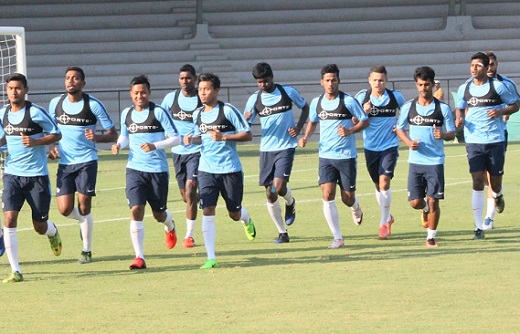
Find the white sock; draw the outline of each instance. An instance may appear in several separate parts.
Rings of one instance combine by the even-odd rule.
[[[378,205],[381,205],[381,192],[376,189],[375,190],[375,194]]]
[[[5,232],[4,241],[7,255],[12,271],[17,271],[22,273],[19,265],[18,254],[18,245],[17,232],[17,228],[8,228],[4,227],[4,234]]]
[[[334,200],[330,201],[323,200],[323,212],[327,223],[333,235],[334,239],[343,239],[340,229],[339,222],[339,216],[337,208]]]
[[[483,221],[482,217],[484,202],[484,191],[479,191],[473,190],[472,193],[472,206],[475,223],[476,228],[479,229],[483,230]]]
[[[52,222],[49,220],[47,220],[47,230],[44,234],[50,237],[52,237],[56,235],[57,229],[53,222]]]
[[[381,210],[381,220],[380,225],[387,225],[387,223],[390,217],[390,209],[392,198],[392,194],[390,189],[386,190],[382,190],[380,191],[381,195],[380,212]]]
[[[250,217],[247,210],[243,207],[241,209],[241,215],[240,219],[242,223],[242,224],[246,225],[249,224]]]
[[[283,197],[285,200],[287,205],[292,205],[294,201],[292,194],[291,188],[287,187],[287,191],[285,195]]]
[[[492,193],[493,198],[496,198],[500,196],[501,194],[502,196],[502,190],[498,193],[492,192]]]
[[[79,213],[79,211],[77,207],[74,207],[69,215],[65,217],[67,218],[75,220],[81,221],[83,220],[83,216]]]
[[[175,229],[175,226],[173,221],[172,214],[167,210],[165,210],[166,216],[166,217],[163,223],[165,232],[169,232]]]
[[[495,202],[494,198],[487,198],[487,205],[486,214],[486,218],[488,217],[494,220],[495,212],[496,214],[495,206]]]
[[[194,220],[186,219],[186,225],[187,227],[186,234],[185,238],[192,237],[193,237],[194,229],[196,224],[196,220]]]
[[[203,215],[201,224],[202,232],[203,237],[208,259],[216,259],[215,251],[216,237],[216,233],[215,216],[207,216]]]
[[[135,252],[136,257],[140,257],[140,258],[144,259],[144,238],[145,234],[144,225],[143,221],[139,221],[131,220],[130,223],[130,231],[132,244]]]
[[[83,251],[88,252],[92,251],[91,250],[92,245],[93,229],[93,224],[94,224],[92,215],[90,212],[87,216],[82,216],[83,218],[79,223],[82,237],[83,241]]]
[[[358,197],[356,194],[355,199],[355,200],[352,206],[351,205],[351,210],[354,211],[360,208],[359,207]]]
[[[281,209],[280,201],[277,200],[276,202],[272,203],[268,202],[266,203],[268,211],[279,233],[287,233],[286,229],[284,225],[284,219],[282,216],[282,207]]]
[[[432,239],[436,238],[437,230],[432,230],[428,228],[427,231],[427,239]]]

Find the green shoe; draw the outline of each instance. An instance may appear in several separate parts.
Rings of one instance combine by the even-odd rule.
[[[255,240],[256,234],[256,230],[253,222],[251,218],[250,218],[248,224],[243,224],[243,225],[245,232],[247,238],[252,241]]]
[[[51,248],[55,256],[59,256],[61,253],[62,249],[62,245],[61,238],[60,238],[58,230],[56,230],[56,234],[53,236],[48,238],[51,246]]]
[[[23,275],[19,272],[17,271],[13,271],[5,280],[4,278],[3,283],[12,283],[21,282],[25,279],[23,279]]]
[[[214,259],[209,259],[199,268],[202,269],[207,269],[218,268],[219,266],[216,260]]]
[[[85,252],[86,251],[82,251],[80,257],[77,262],[79,264],[86,264],[92,262],[92,256],[91,251]]]

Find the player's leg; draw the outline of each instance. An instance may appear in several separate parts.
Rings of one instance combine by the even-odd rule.
[[[143,219],[144,219],[145,208],[147,196],[147,189],[149,180],[146,177],[146,173],[128,168],[126,170],[126,195],[131,212],[130,229],[131,242],[135,253],[135,257],[134,260],[129,267],[131,270],[136,269],[145,269],[146,265],[144,257],[144,240],[145,232]]]
[[[486,209],[486,213],[485,218],[483,224],[483,229],[486,230],[493,229],[494,227],[494,222],[496,211],[495,199],[494,198],[492,189],[490,185],[490,176],[489,172],[486,173],[487,181],[487,194]]]
[[[77,192],[77,208],[73,209],[79,213],[80,220],[79,218],[80,233],[82,241],[82,251],[78,260],[78,263],[83,264],[92,262],[92,248],[93,236],[94,222],[91,210],[92,210],[92,198],[96,195],[95,191],[97,180],[98,165],[97,160],[78,165],[75,180],[75,188]]]
[[[175,228],[175,224],[173,220],[172,215],[167,209],[167,202],[169,186],[169,176],[168,172],[164,172],[160,173],[148,173],[148,180],[149,178],[147,201],[150,205],[152,209],[152,213],[157,222],[164,224],[165,236],[165,243],[167,248],[171,249],[176,246],[177,238]]]
[[[471,198],[472,208],[475,224],[474,234],[474,239],[482,239],[484,235],[483,230],[483,216],[482,218],[485,203],[484,194],[484,188],[486,180],[486,160],[485,145],[481,144],[466,144],[466,148],[469,165],[469,169],[472,179],[472,196]]]
[[[428,216],[430,211],[429,204],[427,200],[425,200],[427,183],[424,175],[423,166],[414,164],[409,164],[409,169],[407,185],[408,193],[408,200],[412,208],[417,210],[421,210],[421,223],[424,229],[429,227]]]
[[[194,230],[196,222],[199,199],[198,186],[198,168],[200,157],[200,152],[195,154],[191,154],[187,156],[185,161],[186,177],[184,181],[184,194],[183,198],[186,203],[186,234],[183,243],[183,247],[190,248],[194,246]]]
[[[339,160],[329,160],[329,161],[339,173],[338,185],[340,185],[342,202],[349,207],[351,210],[353,220],[356,225],[361,225],[363,221],[363,213],[359,201],[358,196],[355,195],[356,187],[357,167],[357,163],[355,158],[351,159]]]
[[[19,182],[19,177],[7,174],[4,174],[3,179],[3,184],[2,199],[4,215],[4,241],[8,260],[11,267],[11,273],[7,278],[3,280],[3,283],[12,283],[24,281],[19,263],[18,250],[19,252],[17,233],[17,221],[19,212],[24,203],[25,199],[21,186]]]
[[[430,208],[428,215],[428,225],[426,241],[427,247],[437,247],[437,229],[440,218],[441,212],[439,204],[439,201],[444,198],[444,190],[445,186],[444,179],[444,165],[434,165],[432,166],[423,166],[424,170],[424,175],[427,184],[426,189],[426,194],[429,208]]]
[[[203,172],[199,172],[198,181],[199,185],[200,203],[203,213],[201,223],[202,234],[207,255],[205,263],[199,268],[204,269],[209,269],[218,267],[215,251],[216,237],[215,212],[219,194],[219,181],[216,174],[212,174]]]
[[[274,184],[275,163],[276,157],[276,152],[260,152],[260,162],[259,185],[264,186],[266,191],[266,199],[267,197],[266,205],[270,216],[278,232],[279,237],[282,233],[287,233],[284,223],[281,205],[278,200],[278,192]],[[278,183],[278,187],[282,186]]]
[[[333,236],[333,241],[329,244],[328,248],[339,248],[343,246],[343,238],[340,227],[339,215],[335,199],[336,197],[336,189],[339,178],[339,172],[335,167],[330,159],[319,158],[318,176],[318,183],[322,191],[323,213],[328,226]]]
[[[242,224],[247,238],[252,241],[255,240],[256,234],[256,228],[247,210],[242,206],[243,194],[243,172],[236,172],[234,173],[226,174],[220,176],[220,192],[226,203],[226,207],[228,211],[229,217],[235,221],[240,221]]]
[[[381,152],[378,167],[378,188],[380,195],[380,208],[381,216],[380,225],[386,225],[388,230],[388,235],[391,235],[391,227],[394,222],[394,218],[391,214],[392,193],[390,187],[392,178],[393,178],[398,156],[398,147],[394,147]]]
[[[487,170],[490,174],[489,183],[495,203],[496,213],[502,213],[505,207],[505,203],[504,198],[502,192],[502,180],[504,171],[505,155],[505,145],[502,141],[501,143],[490,144],[486,145]]]
[[[287,185],[289,181],[293,165],[295,153],[295,148],[285,150],[276,152],[274,164],[274,176],[273,185],[277,194],[285,199],[285,224],[289,226],[293,224],[296,218],[295,201],[291,190]]]

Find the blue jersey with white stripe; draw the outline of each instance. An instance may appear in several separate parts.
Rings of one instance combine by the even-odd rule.
[[[146,153],[140,146],[141,144],[161,141],[167,137],[179,136],[174,124],[171,115],[159,105],[155,105],[152,116],[149,107],[141,111],[137,111],[132,107],[124,109],[121,115],[121,135],[129,137],[129,154],[127,168],[145,172],[168,172],[168,165],[166,153],[164,149],[157,149]],[[152,119],[160,124],[163,129],[152,130],[143,132],[139,130],[147,125],[140,125],[144,123],[149,119]],[[128,115],[132,123],[129,126],[125,123]]]
[[[350,129],[353,125],[352,116],[356,117],[361,121],[366,121],[368,117],[361,107],[358,101],[348,94],[344,94],[343,99],[339,98],[343,95],[339,94],[335,99],[329,100],[325,97],[321,98],[320,106],[318,104],[320,97],[314,98],[311,102],[309,112],[309,120],[314,123],[320,122],[319,157],[330,159],[348,159],[357,157],[356,144],[356,138],[354,134],[344,137],[339,136],[337,129],[340,125]],[[331,111],[342,110],[340,103],[343,103],[349,114],[344,117],[331,115]]]
[[[242,170],[242,166],[239,157],[235,141],[213,141],[210,132],[212,130],[206,131],[209,125],[221,125],[225,123],[227,128],[235,128],[231,131],[222,131],[223,134],[232,133],[250,132],[250,127],[244,117],[236,107],[227,103],[218,103],[211,111],[204,111],[204,107],[197,109],[194,114],[195,132],[195,136],[201,136],[202,141],[201,154],[199,165],[199,171],[216,174],[220,174],[237,172]],[[197,124],[200,117],[200,124]]]
[[[297,145],[297,137],[292,137],[288,132],[288,128],[296,126],[292,108],[283,112],[270,114],[266,116],[260,117],[260,121],[262,132],[260,148],[261,152],[274,151],[279,151],[296,147]],[[276,105],[283,98],[282,93],[277,85],[273,92],[269,93],[264,92],[260,93],[261,103],[267,107]],[[294,87],[286,85],[281,85],[288,96],[297,107],[301,109],[305,106],[306,102],[299,92]],[[245,112],[253,112],[249,121],[251,124],[259,113],[255,110],[255,105],[258,95],[258,91],[249,97],[245,107]]]
[[[419,140],[419,146],[418,150],[409,149],[409,155],[408,162],[421,165],[434,165],[443,164],[445,159],[444,148],[444,140],[434,138],[433,133],[434,130],[432,125],[424,125],[424,120],[429,116],[433,116],[436,104],[433,100],[429,105],[425,106],[416,103],[414,99],[404,104],[401,109],[396,128],[400,130],[405,130],[409,125],[409,136],[411,140]],[[453,117],[451,108],[445,103],[437,100],[438,101],[444,129],[447,132],[455,131]],[[409,121],[410,109],[414,102],[417,115],[417,125],[411,124]]]
[[[64,95],[51,99],[49,106],[49,114],[58,122],[58,127],[62,133],[62,138],[58,144],[60,158],[58,163],[66,165],[84,163],[98,159],[97,150],[95,143],[85,137],[85,129],[96,130],[96,124],[82,125],[81,124],[75,125],[68,124],[67,120],[81,113],[85,106],[85,99],[76,102],[72,102],[65,96],[62,102],[61,108],[65,111],[66,115],[62,116],[63,122],[57,121],[57,110],[58,104]],[[105,130],[113,128],[114,124],[110,118],[103,104],[92,96],[88,96],[90,111],[100,123],[101,127]]]
[[[397,121],[398,109],[395,116],[391,117],[370,117],[370,125],[363,130],[363,134],[364,148],[368,150],[381,152],[390,148],[398,146],[398,140],[397,136],[393,130]],[[386,89],[384,93],[381,97],[377,97],[371,94],[369,99],[372,105],[378,107],[383,107],[389,105],[391,99]],[[403,106],[406,102],[404,97],[399,91],[392,91],[399,108]],[[361,105],[366,98],[367,90],[363,89],[356,94],[355,98]]]
[[[2,125],[0,128],[0,137],[6,136],[8,155],[5,165],[5,173],[18,176],[39,176],[48,175],[47,158],[46,146],[40,145],[39,146],[27,147],[22,144],[22,138],[15,125],[23,122],[27,112],[26,107],[16,112],[8,111],[7,116],[8,124],[4,124],[4,120],[8,106],[4,106],[0,111],[0,121]],[[55,122],[45,109],[33,103],[28,111],[29,120],[35,123],[43,130],[39,133],[36,133],[30,136],[35,139],[44,137],[47,134],[59,134],[60,132]]]
[[[192,135],[194,133],[193,112],[202,105],[197,95],[190,97],[184,96],[180,90],[175,90],[175,91],[168,93],[162,101],[161,105],[166,111],[171,111],[173,105],[177,96],[177,103],[180,108],[179,117],[173,117],[174,123],[181,137],[181,144],[176,146],[172,147],[171,151],[176,154],[191,154],[200,152],[200,145],[193,145],[186,146],[182,144],[182,138],[188,134]]]

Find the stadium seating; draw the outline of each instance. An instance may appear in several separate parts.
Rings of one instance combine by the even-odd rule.
[[[520,76],[520,64],[517,57],[520,47],[520,22],[514,14],[520,12],[520,3],[512,0],[492,3],[480,0],[466,1],[465,16],[448,16],[448,0],[431,0],[427,2],[369,0],[354,2],[327,0],[316,1],[312,0],[290,1],[268,0],[254,2],[238,0],[204,1],[203,23],[197,24],[196,0],[156,1],[111,0],[107,1],[72,0],[67,2],[51,0],[37,4],[28,0],[17,0],[14,4],[2,7],[1,25],[24,25],[26,29],[28,65],[28,74],[33,92],[54,92],[62,89],[64,66],[75,65],[83,67],[87,73],[89,89],[126,89],[131,76],[143,73],[149,75],[154,87],[171,87],[176,85],[175,73],[181,65],[188,62],[194,64],[198,71],[211,71],[220,75],[224,85],[235,86],[252,83],[251,68],[257,61],[268,61],[272,66],[279,81],[293,84],[317,82],[320,67],[326,63],[337,63],[344,72],[344,81],[365,81],[369,67],[375,64],[386,64],[391,80],[409,80],[416,66],[429,65],[435,69],[439,78],[459,78],[467,76],[469,56],[477,50],[494,50],[499,57],[500,71],[511,76]]]

